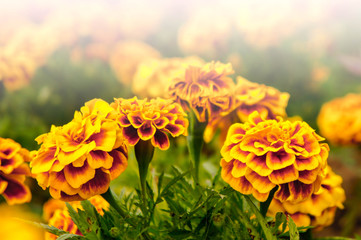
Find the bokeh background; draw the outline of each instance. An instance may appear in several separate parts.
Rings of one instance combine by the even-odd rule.
[[[51,125],[63,125],[71,120],[75,111],[90,99],[101,98],[109,102],[115,97],[153,97],[165,94],[168,78],[190,62],[214,61],[231,62],[235,71],[234,78],[239,75],[251,81],[268,85],[290,94],[287,112],[289,116],[299,116],[318,131],[316,120],[321,107],[326,102],[349,93],[361,93],[361,3],[357,0],[327,0],[311,1],[299,0],[209,1],[163,0],[92,0],[64,1],[26,0],[6,1],[0,0],[0,137],[13,139],[29,150],[34,150],[38,147],[34,139],[39,135],[49,131]],[[359,146],[335,146],[331,145],[330,164],[336,173],[343,177],[347,198],[344,210],[337,213],[334,225],[323,230],[319,235],[344,235],[351,236],[355,233],[361,234],[361,208],[359,204],[361,197],[361,151]],[[32,182],[33,199],[29,206],[35,217],[41,215],[42,203],[50,196]],[[136,170],[127,172],[120,184],[136,183]],[[219,155],[216,145],[210,145],[205,149]],[[165,154],[158,153],[160,159],[166,159]],[[215,164],[204,168],[215,169]],[[170,161],[174,164],[182,159]],[[164,160],[158,164],[167,164]]]

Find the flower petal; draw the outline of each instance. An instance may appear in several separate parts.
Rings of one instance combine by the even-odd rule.
[[[295,167],[292,165],[285,168],[278,170],[273,170],[273,171],[269,176],[270,181],[276,184],[282,184],[291,182],[297,180],[299,176],[299,174]]]
[[[284,152],[268,152],[266,156],[266,163],[268,167],[269,168],[273,170],[278,170],[286,167],[291,165],[295,162],[295,158],[296,159],[294,154],[292,154]]]
[[[153,146],[158,147],[162,150],[166,150],[168,149],[170,144],[169,141],[168,136],[163,132],[159,130],[158,129],[154,135],[154,136],[151,140],[151,144],[152,142]]]
[[[314,191],[314,185],[312,184],[305,184],[299,181],[294,181],[289,183],[289,189],[291,194],[289,200],[290,201],[295,203],[303,201],[307,199],[311,196]]]
[[[9,205],[18,204],[28,202],[31,200],[31,193],[29,188],[22,183],[19,182],[13,179],[6,179],[8,182],[8,184],[5,191],[2,193],[4,197]]]
[[[152,138],[154,135],[156,131],[156,129],[152,124],[150,121],[146,121],[141,127],[139,127],[137,131],[140,138],[144,141],[146,141]]]
[[[87,162],[92,169],[97,169],[101,167],[108,169],[112,166],[113,162],[113,158],[106,152],[97,150],[99,151],[91,151],[87,156]],[[74,167],[74,164],[73,165]]]
[[[233,177],[238,178],[244,176],[245,176],[247,168],[247,165],[246,164],[241,162],[237,160],[232,160],[233,162],[233,167],[231,173]]]
[[[180,125],[170,124],[168,124],[164,129],[172,135],[172,137],[176,137],[180,135],[184,132],[184,127]]]
[[[126,155],[120,151],[114,150],[113,151],[109,153],[112,157],[113,159],[113,163],[111,168],[109,169],[110,175],[111,180],[112,180],[119,176],[127,167],[128,163]]]
[[[246,161],[247,166],[261,176],[267,176],[272,173],[272,169],[269,169],[266,163],[266,156],[257,156],[253,153],[250,153],[247,157],[247,163]]]
[[[73,167],[72,164],[67,165],[64,169],[64,175],[66,180],[72,188],[79,188],[83,184],[94,178],[95,174],[95,170],[88,165],[87,160],[82,167]]]
[[[255,172],[249,169],[248,169],[246,174],[245,176],[247,179],[252,185],[259,193],[269,193],[276,185],[270,181],[268,177],[261,176],[259,175]]]
[[[127,127],[123,128],[123,135],[124,137],[127,141],[129,145],[133,146],[139,141],[140,137],[138,135],[137,129],[136,129],[132,126]]]
[[[79,194],[83,199],[87,199],[95,195],[98,195],[104,193],[108,190],[110,182],[110,175],[106,173],[99,169],[97,170],[96,171],[95,176],[89,181],[81,186],[79,193]]]

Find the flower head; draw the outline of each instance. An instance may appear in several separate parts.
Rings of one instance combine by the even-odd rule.
[[[88,199],[93,196],[106,192],[109,187],[110,181],[117,177],[124,171],[127,166],[127,148],[121,134],[121,130],[115,120],[115,111],[105,101],[98,99],[93,99],[85,104],[82,108],[80,112],[76,112],[72,121],[65,125],[60,127],[52,127],[50,133],[44,134],[40,136],[36,139],[39,144],[42,144],[40,148],[36,153],[31,163],[32,173],[36,175],[37,180],[40,186],[44,188],[50,187],[50,193],[53,198],[67,201]]]
[[[190,65],[195,66],[200,66],[204,64],[203,60],[197,57],[193,56],[194,57],[180,58],[170,58],[160,59],[154,58],[146,60],[140,63],[134,76],[132,87],[132,91],[139,96],[152,98],[159,97],[166,97],[168,93],[168,88],[173,78],[179,76],[184,73],[185,69]]]
[[[180,105],[169,100],[159,98],[148,101],[147,99],[140,100],[136,97],[129,99],[120,98],[116,99],[111,105],[118,112],[118,122],[122,129],[123,136],[129,145],[134,146],[140,140],[146,141],[150,139],[153,146],[165,150],[169,148],[169,141],[167,133],[171,134],[172,137],[176,137],[186,133],[188,125],[188,121],[185,114]]]
[[[228,75],[232,74],[233,70],[231,64],[223,64],[219,62],[211,62],[202,67],[190,66],[186,69],[184,77],[175,78],[169,88],[169,94],[175,101],[179,102],[186,111],[193,110],[199,122],[205,122],[215,117],[223,110],[229,109],[230,105],[230,99],[229,92],[234,86],[233,80]]]
[[[308,198],[320,188],[321,181],[324,176],[324,170],[327,164],[327,160],[329,148],[327,144],[318,142],[323,140],[307,123],[299,121],[292,122],[284,121],[280,118],[273,120],[264,120],[257,111],[250,115],[249,121],[243,124],[237,123],[232,125],[228,132],[227,138],[221,150],[223,158],[221,161],[222,171],[222,178],[236,190],[244,194],[252,194],[258,201],[265,201],[273,188],[278,187],[274,197],[282,202],[286,201],[295,202],[299,202]]]
[[[234,123],[239,121],[243,122],[247,121],[250,114],[255,111],[258,111],[262,118],[267,119],[275,119],[277,116],[286,117],[286,109],[289,97],[288,93],[278,91],[278,90],[272,87],[257,83],[251,82],[239,76],[237,79],[237,84],[235,88],[230,91],[232,91],[231,98],[231,106],[228,110],[223,112],[211,121],[209,123],[206,129],[205,136],[205,141],[210,142],[217,128],[223,129],[227,129]],[[222,142],[225,140],[225,134],[221,134]]]
[[[78,228],[75,224],[71,218],[69,214],[66,206],[64,202],[59,200],[54,199],[50,199],[49,201],[44,204],[44,217],[48,224],[73,234],[82,235]],[[100,215],[104,215],[104,210],[109,210],[109,204],[101,196],[97,195],[90,198],[89,199],[90,202],[95,208]],[[81,203],[79,201],[71,202],[71,205],[75,210],[82,209]],[[45,233],[45,240],[52,240],[58,239],[56,235],[49,233]]]
[[[341,186],[342,178],[334,173],[329,165],[326,169],[327,171],[326,177],[322,180],[320,189],[316,192],[312,194],[311,198],[296,204],[286,201],[282,203],[275,198],[271,203],[268,211],[268,215],[275,217],[277,212],[283,212],[290,215],[298,227],[305,226],[314,226],[316,230],[321,230],[322,228],[332,224],[335,214],[337,208],[343,209],[343,203],[345,200],[345,191]]]
[[[12,140],[13,139],[0,138],[0,194],[2,194],[6,200],[9,205],[18,204],[28,202],[31,200],[31,194],[30,190],[24,183],[26,176],[30,176],[30,170],[27,162],[31,161],[30,160],[30,155],[29,151],[21,147],[20,144]]]
[[[324,104],[321,109],[318,117],[317,121],[320,131],[327,140],[335,144],[356,144],[361,143],[361,94],[353,94],[351,93],[341,98],[337,98],[331,101]]]

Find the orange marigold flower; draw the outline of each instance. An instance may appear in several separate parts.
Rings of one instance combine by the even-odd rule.
[[[288,121],[283,121],[280,117],[275,120],[264,120],[257,111],[249,116],[249,121],[243,124],[239,123],[233,124],[230,128],[228,132],[227,138],[221,150],[223,158],[221,161],[222,171],[222,178],[236,190],[244,194],[252,194],[258,201],[265,201],[273,188],[278,187],[274,197],[282,202],[286,201],[295,202],[299,202],[308,198],[320,188],[321,181],[324,176],[324,170],[327,164],[327,158],[329,149],[327,143],[319,143],[324,139],[315,133],[315,132],[307,123],[299,121],[292,122]]]
[[[172,137],[176,137],[186,133],[188,125],[188,121],[185,114],[180,105],[169,100],[159,98],[148,101],[147,99],[140,100],[136,97],[129,99],[120,98],[116,99],[111,105],[118,113],[118,124],[122,127],[123,135],[129,145],[134,146],[140,140],[146,141],[150,139],[153,146],[165,150],[169,148],[169,140],[166,133],[170,133]]]
[[[83,235],[72,220],[67,210],[65,209],[56,209],[52,217],[50,219],[48,223],[49,225],[63,230],[72,234]],[[46,232],[45,235],[45,240],[55,240],[59,237],[55,235],[48,232]]]
[[[230,97],[229,95],[230,89],[234,88],[234,84],[232,79],[227,76],[234,73],[231,64],[223,64],[219,62],[211,62],[202,67],[190,66],[186,69],[184,77],[175,78],[169,88],[169,94],[175,101],[179,102],[186,111],[193,110],[199,122],[205,122],[215,117],[223,110],[228,110],[230,106]]]
[[[343,145],[352,144],[357,144],[361,143],[361,94],[356,94],[350,93],[343,97],[335,99],[329,102],[325,103],[322,107],[318,116],[317,121],[320,131],[326,139],[332,143],[337,144]]]
[[[342,209],[344,208],[342,203],[345,201],[345,192],[341,185],[342,181],[342,177],[335,174],[328,165],[326,177],[322,181],[320,189],[316,192],[312,194],[311,198],[299,203],[294,204],[294,203],[287,201],[282,203],[275,198],[271,203],[268,211],[268,215],[274,217],[277,212],[283,212],[290,215],[298,227],[305,226],[314,226],[316,230],[320,230],[324,227],[331,225],[334,219],[336,209],[338,208]]]
[[[148,97],[152,98],[159,97],[166,97],[168,93],[168,89],[172,79],[185,73],[185,69],[190,65],[195,66],[200,66],[204,65],[204,61],[198,57],[192,56],[193,57],[181,58],[168,58],[162,59],[154,58],[143,61],[138,67],[133,79],[132,90],[137,96]]]
[[[243,122],[247,121],[250,114],[255,111],[258,111],[262,118],[267,119],[275,119],[277,116],[286,117],[286,109],[289,98],[289,94],[278,90],[272,87],[257,83],[251,82],[239,76],[237,79],[237,84],[233,91],[232,88],[232,100],[230,110],[221,113],[218,117],[209,122],[205,131],[205,141],[209,142],[213,137],[215,132],[218,128],[223,129],[227,129],[234,123],[239,121]],[[226,135],[225,131],[221,136],[222,142],[224,142]]]
[[[28,202],[31,200],[31,191],[24,183],[26,176],[31,176],[29,167],[27,163],[30,161],[30,154],[28,150],[22,148],[20,144],[11,139],[4,138],[0,138],[0,194],[2,194],[6,200],[9,205],[18,204]]]
[[[108,190],[110,182],[121,174],[127,166],[127,159],[128,157],[127,148],[121,134],[121,130],[115,120],[116,112],[105,101],[98,99],[93,99],[85,104],[82,108],[80,112],[75,112],[74,119],[69,123],[63,126],[59,127],[52,126],[50,133],[39,136],[36,140],[41,146],[35,155],[31,163],[32,173],[36,175],[37,180],[40,186],[44,188],[50,187],[50,193],[53,198],[67,201],[87,199],[95,195],[104,193]]]
[[[53,226],[68,232],[79,235],[83,235],[81,233],[70,217],[66,206],[64,202],[59,200],[54,199],[50,199],[49,201],[45,203],[43,208],[44,210],[44,216],[45,220],[47,220],[49,225]],[[98,212],[100,215],[104,215],[104,210],[109,210],[109,203],[102,198],[99,194],[88,199]],[[82,209],[81,203],[79,201],[71,202],[71,205],[75,210]],[[49,233],[45,233],[45,240],[54,240],[58,237],[56,235]]]

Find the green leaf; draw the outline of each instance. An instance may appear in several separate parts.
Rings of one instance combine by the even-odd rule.
[[[251,211],[255,214],[256,218],[256,219],[259,223],[267,240],[276,240],[276,237],[272,234],[271,230],[268,225],[266,221],[258,209],[254,204],[248,195],[243,195],[251,209]]]
[[[295,223],[291,217],[289,215],[288,217],[288,221],[289,231],[290,239],[293,240],[298,240],[300,239],[299,234],[299,232]]]
[[[79,235],[67,233],[68,234],[64,234],[58,237],[57,240],[74,240],[85,239],[85,237]]]

